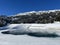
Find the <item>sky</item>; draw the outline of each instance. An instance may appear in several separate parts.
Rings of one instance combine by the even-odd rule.
[[[0,0],[0,15],[16,15],[16,14],[25,12],[34,11],[47,10],[60,9],[60,0]]]

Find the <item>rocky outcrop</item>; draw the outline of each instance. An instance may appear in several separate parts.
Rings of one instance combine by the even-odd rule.
[[[4,15],[5,16],[1,15],[0,18],[0,27],[4,26],[11,22],[11,18],[8,17]]]
[[[54,12],[46,13],[38,14],[34,13],[30,13],[25,15],[21,15],[13,16],[13,18],[11,19],[15,19],[11,21],[13,22],[11,23],[45,23],[43,24],[48,23],[53,23],[55,21],[60,21],[60,11],[56,11]],[[37,13],[38,13],[38,12],[37,11]]]
[[[9,16],[0,16],[0,26],[3,26],[9,24],[7,23],[14,24],[27,23],[44,23],[42,24],[50,23],[54,23],[54,21],[60,21],[60,10],[53,10],[49,11],[41,11],[37,12],[33,11],[34,12],[28,12],[22,13],[15,15],[7,17]]]

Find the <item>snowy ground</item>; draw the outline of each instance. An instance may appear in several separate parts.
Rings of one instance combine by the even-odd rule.
[[[60,45],[60,37],[53,38],[41,37],[33,37],[25,35],[9,35],[5,34],[5,35],[0,33],[0,45]]]
[[[36,37],[25,35],[15,35],[7,34],[3,34],[1,33],[2,29],[0,32],[0,45],[60,45],[60,37],[54,37],[56,38],[49,37],[51,38],[47,37]],[[58,25],[57,24],[57,26],[58,26]],[[10,25],[10,27],[11,27],[11,26]]]
[[[60,37],[53,38],[41,37],[33,37],[25,35],[12,35],[8,34],[10,35],[5,34],[5,35],[0,33],[0,45],[60,45]]]

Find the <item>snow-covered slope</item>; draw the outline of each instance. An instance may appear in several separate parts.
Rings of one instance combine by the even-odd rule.
[[[60,11],[60,9],[55,9],[57,10],[51,10],[39,11],[33,11],[27,12],[16,14],[16,16],[23,15],[29,15],[35,13],[41,15],[39,14],[48,13],[53,12]]]
[[[48,35],[52,36],[50,35],[55,36],[59,35],[60,37],[60,23],[51,23],[53,24],[49,23],[51,24],[10,24],[10,25],[4,28],[7,28],[8,27],[8,29],[5,29],[7,30],[2,32],[4,34],[15,34],[20,35],[23,34],[21,35],[25,34],[33,36],[50,36]]]
[[[0,45],[60,45],[60,37],[55,38],[51,38],[41,37],[37,38],[39,37],[33,37],[26,35],[9,35],[5,34],[5,35],[0,33]],[[1,31],[0,30],[0,32],[1,32]]]
[[[28,36],[27,34],[26,35],[23,35],[23,34],[21,35],[21,33],[25,33],[25,32],[32,32],[33,33],[33,35],[35,34],[38,34],[38,33],[41,34],[41,31],[42,33],[47,35],[47,34],[52,34],[53,33],[55,34],[56,33],[57,35],[60,35],[60,22],[55,22],[55,23],[52,23],[52,24],[50,23],[50,24],[11,24],[5,27],[1,27],[6,29],[0,31],[0,45],[60,45],[60,37],[53,38],[51,37],[50,39],[49,37],[34,37],[34,36]],[[10,33],[10,34],[7,34],[7,33],[3,34],[1,32],[7,32],[8,31],[8,33]],[[11,35],[11,34],[17,34],[17,33],[20,33],[20,35]],[[34,35],[37,36],[37,35]],[[34,33],[34,32],[36,32]],[[46,33],[48,33],[46,34]]]
[[[1,32],[4,32],[9,31],[9,33],[13,34],[14,33],[15,34],[19,32],[19,33],[23,32],[21,33],[30,32],[37,32],[35,33],[42,32],[44,34],[49,33],[49,34],[54,33],[58,34],[59,36],[60,34],[59,35],[60,31],[60,23],[58,22],[56,22],[52,24],[11,24],[5,27],[6,28],[8,29],[4,30],[1,30],[0,33],[0,41],[0,45],[60,45],[60,37],[53,38],[51,37],[52,38],[42,37],[36,37],[25,35],[14,35],[6,34],[2,34]],[[45,32],[46,32],[47,33],[45,33]]]

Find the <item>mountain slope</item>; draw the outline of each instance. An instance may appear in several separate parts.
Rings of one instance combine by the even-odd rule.
[[[9,24],[16,24],[27,23],[31,23],[29,24],[33,23],[37,23],[42,24],[40,23],[44,24],[49,23],[54,23],[56,21],[60,21],[60,10],[49,10],[47,11],[33,11],[29,12],[21,13],[11,16],[0,16],[0,26],[3,26]]]
[[[54,21],[60,21],[60,17],[59,19],[60,15],[60,10],[50,10],[46,11],[34,11],[22,13],[17,14],[14,16],[12,16],[13,18],[12,22],[15,23],[54,23]]]

